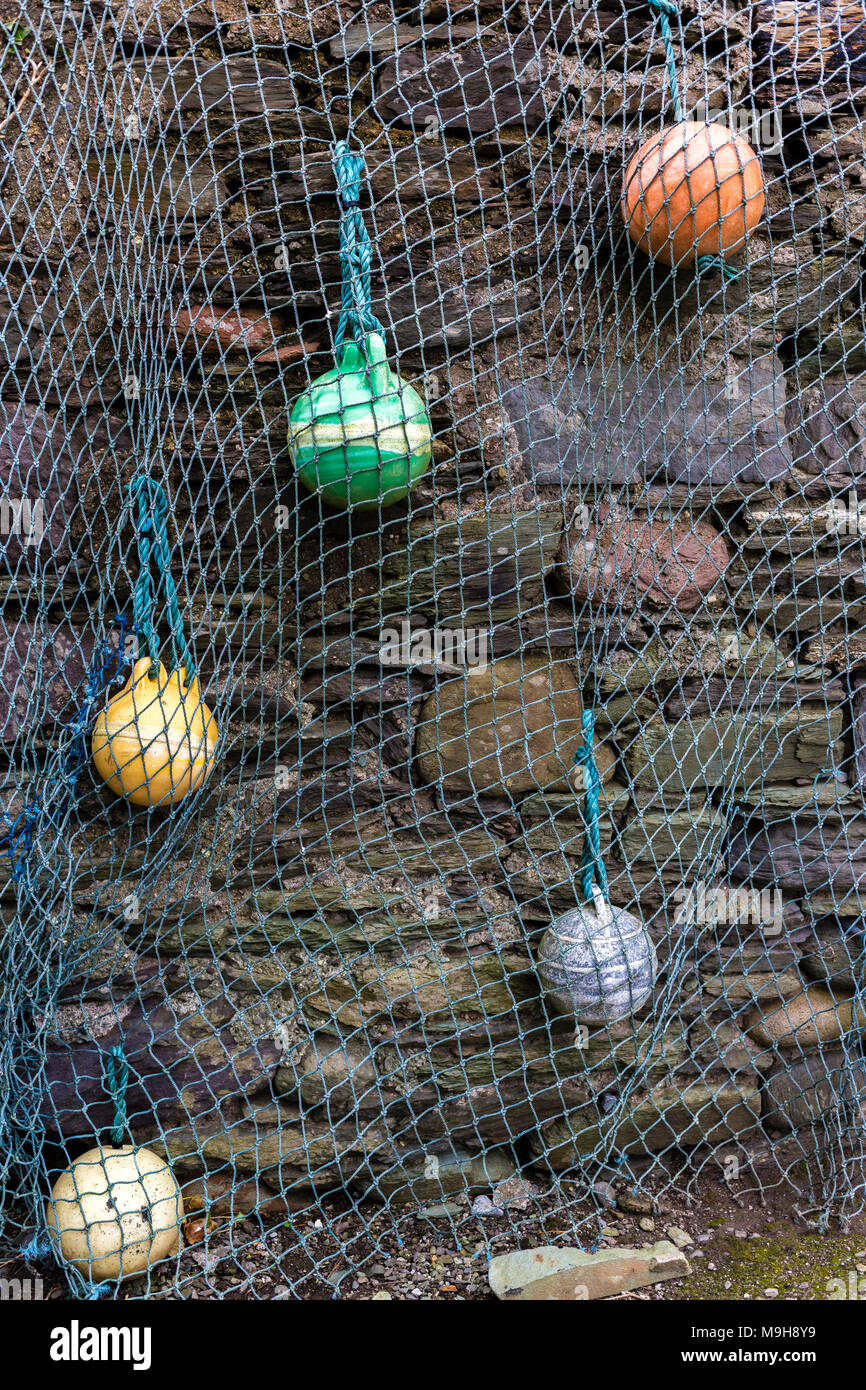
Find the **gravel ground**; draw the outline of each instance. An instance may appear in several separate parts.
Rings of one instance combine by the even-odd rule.
[[[750,1190],[738,1191],[706,1170],[685,1192],[658,1177],[635,1189],[613,1175],[596,1179],[597,1201],[587,1200],[585,1183],[562,1181],[554,1191],[505,1191],[428,1203],[349,1206],[345,1199],[324,1199],[314,1208],[263,1218],[239,1216],[232,1219],[194,1211],[184,1225],[184,1246],[178,1258],[155,1267],[150,1280],[127,1281],[122,1287],[120,1298],[370,1300],[493,1299],[486,1280],[489,1256],[535,1245],[642,1247],[671,1238],[684,1249],[693,1271],[689,1277],[637,1290],[620,1298],[644,1300],[805,1300],[861,1296],[866,1297],[866,1219],[859,1215],[844,1228],[834,1221],[822,1232],[797,1215],[791,1189],[752,1171]],[[25,1266],[19,1258],[0,1265],[3,1277],[42,1276],[46,1298],[66,1298],[65,1287],[53,1266]]]

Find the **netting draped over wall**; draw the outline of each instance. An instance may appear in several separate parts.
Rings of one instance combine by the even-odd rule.
[[[863,286],[866,84],[863,6],[843,2],[589,4],[240,4],[233,0],[111,0],[0,9],[0,229],[4,326],[0,389],[0,754],[4,769],[0,1138],[5,1250],[45,1236],[45,1198],[72,1159],[120,1135],[168,1160],[197,1230],[128,1290],[315,1296],[399,1248],[402,1228],[426,1212],[454,1237],[501,1249],[558,1232],[590,1244],[599,1232],[598,1175],[658,1192],[721,1172],[739,1198],[778,1187],[817,1222],[862,1211],[862,907],[866,590],[861,503],[866,455],[866,358]],[[675,99],[708,140],[706,156],[658,179],[625,170],[643,143],[679,128]],[[118,1287],[88,1260],[63,1267],[77,1293]],[[471,1203],[486,1193],[502,1221],[485,1227]]]

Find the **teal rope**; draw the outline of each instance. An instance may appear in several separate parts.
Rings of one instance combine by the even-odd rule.
[[[724,279],[735,282],[741,278],[741,269],[727,262],[724,258],[709,256],[699,256],[696,262],[696,271],[699,276],[706,273],[720,272]]]
[[[604,898],[608,899],[608,881],[600,846],[599,806],[600,780],[593,754],[594,716],[593,711],[585,710],[582,716],[583,743],[575,751],[574,763],[584,768],[585,795],[584,806],[584,837],[581,864],[581,878],[583,895],[587,902],[593,902],[593,881],[595,881]]]
[[[676,121],[682,124],[684,117],[677,74],[676,56],[670,22],[671,18],[680,19],[678,6],[670,0],[649,0],[650,6],[657,12],[665,49],[669,83]],[[705,274],[719,272],[725,280],[736,282],[740,279],[741,273],[740,269],[729,264],[721,257],[702,255],[696,259],[696,273],[698,277]]]
[[[372,248],[359,208],[362,178],[365,168],[363,157],[350,153],[347,141],[341,139],[332,148],[332,159],[337,185],[340,214],[339,231],[342,278],[341,297],[341,311],[335,341],[338,348],[348,332],[357,343],[367,334],[372,332],[383,334],[382,326],[371,310],[371,270]]]
[[[649,0],[651,7],[657,11],[665,48],[669,82],[676,121],[680,124],[684,118],[678,82],[676,57],[670,23],[670,17],[679,20],[679,9],[671,0]]]
[[[105,1063],[105,1086],[112,1101],[114,1112],[111,1134],[112,1144],[118,1147],[122,1145],[127,1128],[126,1094],[129,1074],[129,1070],[122,1046],[116,1045],[109,1049]]]
[[[168,541],[167,526],[168,502],[163,488],[148,475],[138,475],[130,485],[129,494],[132,504],[137,504],[137,530],[139,569],[133,597],[135,625],[150,653],[152,678],[156,676],[159,663],[160,644],[154,618],[155,602],[160,586],[165,596],[175,667],[184,666],[190,678],[194,672],[192,656],[185,639],[183,621],[171,567],[171,553]],[[150,568],[151,558],[155,561],[158,572],[156,590],[152,593]]]

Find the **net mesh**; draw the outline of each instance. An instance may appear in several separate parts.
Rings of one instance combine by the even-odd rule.
[[[77,1156],[124,1138],[169,1159],[195,1229],[124,1292],[326,1296],[369,1260],[393,1257],[419,1212],[454,1240],[502,1250],[555,1234],[592,1245],[605,1207],[598,1181],[659,1193],[721,1174],[740,1201],[775,1187],[820,1224],[862,1212],[861,881],[866,731],[862,487],[866,409],[863,302],[866,69],[862,6],[844,3],[311,4],[111,0],[85,5],[4,6],[0,43],[2,346],[0,704],[5,816],[0,1124],[4,1250],[43,1238],[51,1185]],[[686,120],[720,123],[753,147],[767,201],[740,249],[701,243],[701,261],[671,267],[630,240],[620,206],[625,166],[644,141],[676,126],[674,89]],[[92,733],[125,680],[158,678],[132,719],[144,742],[161,737],[159,692],[182,663],[175,749],[199,755],[210,712],[219,732],[207,775],[174,802],[143,808],[106,788],[91,755]],[[354,385],[336,382],[337,442],[313,430],[308,475],[286,437],[300,400],[310,417],[343,335],[367,349],[380,324],[392,377],[362,361],[377,418],[364,506],[324,498],[324,455],[347,456]],[[594,922],[586,856],[614,907],[613,982],[590,938],[590,987],[625,990],[625,1011],[599,1023],[555,1004],[550,983],[582,988],[568,943]],[[411,448],[410,386],[432,421],[432,459],[403,500],[389,497],[384,465]],[[88,1258],[59,1266],[78,1294],[119,1288]],[[335,145],[364,161],[339,200]],[[154,775],[116,758],[110,770],[135,791]],[[502,1213],[494,1248],[476,1207],[479,1194]]]

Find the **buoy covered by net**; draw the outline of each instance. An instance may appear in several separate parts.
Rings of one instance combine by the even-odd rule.
[[[622,215],[631,238],[643,252],[673,267],[688,265],[703,257],[724,259],[739,249],[762,216],[765,204],[764,182],[761,163],[748,143],[718,123],[682,121],[645,142],[631,159],[625,173],[622,197]]]

